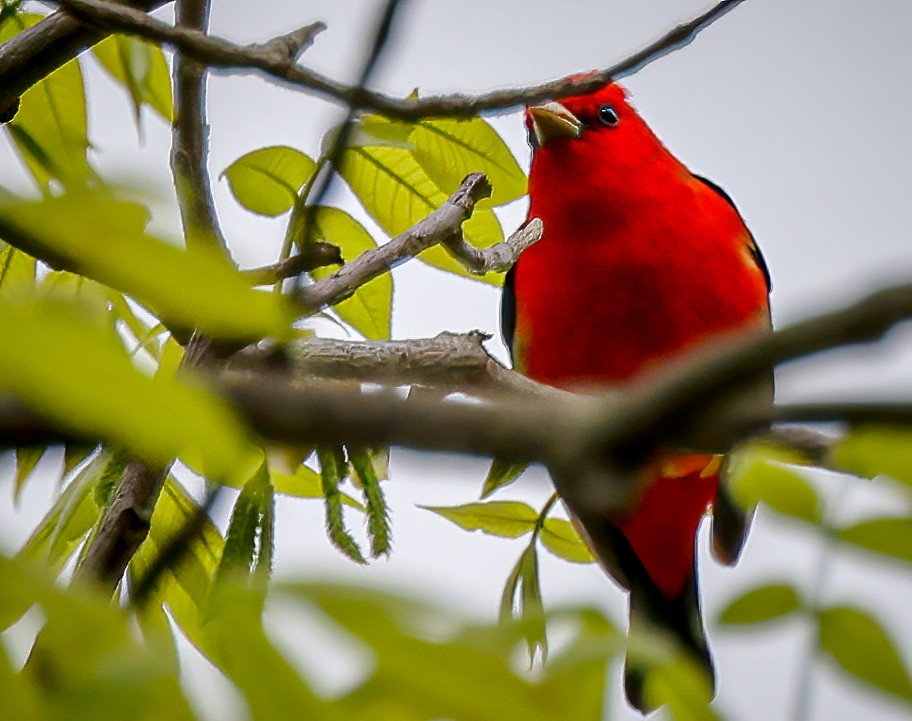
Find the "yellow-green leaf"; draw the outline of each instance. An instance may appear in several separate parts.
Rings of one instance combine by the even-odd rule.
[[[311,177],[316,169],[316,163],[305,153],[287,146],[271,146],[252,151],[240,157],[224,170],[222,174],[228,181],[231,192],[241,205],[252,212],[267,216],[278,216],[292,208],[299,190]]]
[[[846,528],[839,529],[836,534],[839,539],[858,547],[894,558],[912,564],[912,518],[904,517],[885,517],[867,520]]]
[[[25,287],[26,289],[34,287],[36,266],[35,259],[0,240],[0,298],[16,292],[18,288]]]
[[[198,388],[160,375],[150,379],[134,367],[112,330],[88,322],[75,306],[45,300],[13,305],[0,305],[0,390],[11,392],[38,413],[73,432],[122,444],[150,462],[164,463],[179,455],[206,476],[215,479],[246,471],[256,452],[238,418],[224,401]]]
[[[80,185],[90,177],[91,172],[87,158],[88,141],[85,93],[82,72],[78,60],[71,60],[34,85],[22,96],[16,117],[8,126],[15,146],[38,184],[46,190],[50,179],[54,178],[66,185]],[[0,31],[0,43],[17,34],[22,27],[30,26],[43,19],[40,15],[20,14],[15,22],[5,23]]]
[[[167,62],[161,49],[138,38],[122,35],[113,35],[94,46],[93,52],[103,68],[127,91],[133,104],[137,125],[139,124],[141,106],[145,103],[169,123],[173,116],[170,75]]]
[[[482,488],[481,497],[483,499],[487,498],[497,490],[506,486],[514,482],[527,469],[530,464],[524,461],[517,462],[494,458],[492,462]]]
[[[848,606],[836,606],[819,611],[819,637],[821,649],[844,671],[858,680],[908,702],[912,702],[912,681],[907,668],[894,641],[880,623],[865,610]]]
[[[863,426],[854,429],[835,445],[831,453],[830,462],[838,469],[867,478],[872,478],[878,475],[886,475],[912,488],[912,429],[895,427]]]
[[[744,507],[751,508],[761,501],[779,513],[814,523],[819,523],[821,516],[821,502],[815,489],[799,472],[781,464],[767,461],[760,454],[747,452],[734,463],[729,474],[729,485],[733,498]]]
[[[491,203],[497,207],[517,199],[527,192],[526,177],[512,153],[497,132],[482,117],[466,118],[434,118],[417,122],[407,140],[414,146],[414,156],[421,166],[441,189],[455,189],[470,172],[482,172],[487,176],[493,187]]]
[[[392,275],[385,273],[359,287],[352,296],[335,305],[334,309],[341,319],[353,327],[368,339],[386,339],[390,337],[393,290]],[[378,247],[376,242],[366,229],[346,212],[332,207],[319,207],[313,217],[315,235],[338,247],[345,262],[351,262],[364,252]],[[319,279],[331,274],[332,270],[325,268],[319,268],[312,271],[313,277]]]
[[[287,333],[292,313],[286,302],[274,294],[253,289],[246,278],[214,251],[199,246],[185,252],[146,233],[147,210],[142,205],[109,199],[100,193],[79,192],[37,201],[29,201],[6,197],[0,200],[0,236],[24,250],[61,268],[86,276],[130,295],[165,319],[191,327],[196,326],[216,337],[246,339]]]
[[[558,518],[546,518],[539,533],[539,538],[546,549],[556,556],[565,560],[576,563],[586,564],[596,562],[590,550],[572,523],[564,519]]]
[[[539,514],[527,504],[519,502],[492,501],[445,507],[419,506],[440,515],[466,530],[472,531],[480,530],[487,534],[507,538],[517,538],[531,532],[537,523]]]
[[[321,499],[325,497],[322,486],[322,479],[320,473],[305,465],[300,465],[293,475],[286,474],[270,467],[270,476],[274,485],[276,492],[288,496],[307,499]],[[342,503],[350,507],[355,508],[363,512],[367,510],[365,506],[348,494],[340,491]]]
[[[781,583],[765,585],[748,591],[730,602],[721,612],[719,616],[719,623],[725,625],[745,625],[761,623],[781,618],[801,608],[802,601],[796,589],[789,584]]]
[[[412,149],[385,144],[375,146],[361,145],[350,147],[342,154],[337,169],[367,211],[383,230],[391,236],[398,235],[424,218],[443,204],[456,187],[440,188],[416,159]],[[485,248],[503,240],[503,232],[495,213],[482,202],[462,228],[467,240],[478,247]],[[467,277],[480,278],[470,274],[442,248],[434,247],[420,254],[419,258],[436,267]],[[488,274],[481,279],[496,285],[502,282],[500,274]]]

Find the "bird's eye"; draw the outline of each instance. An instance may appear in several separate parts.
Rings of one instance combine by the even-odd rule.
[[[598,108],[598,119],[601,124],[608,127],[613,127],[618,125],[619,121],[619,117],[615,109],[611,105],[603,104]]]

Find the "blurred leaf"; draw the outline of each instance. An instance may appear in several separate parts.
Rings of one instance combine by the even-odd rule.
[[[522,461],[518,462],[495,458],[494,457],[485,480],[481,494],[481,499],[485,499],[491,495],[497,490],[513,483],[529,467],[530,463]]]
[[[357,289],[352,296],[332,306],[342,320],[353,327],[368,339],[388,339],[390,335],[393,292],[392,274],[384,273]],[[316,209],[314,219],[314,234],[339,248],[346,263],[350,263],[364,252],[377,248],[377,243],[364,227],[344,211],[326,206]],[[328,268],[318,268],[310,273],[316,280],[328,276],[334,271]]]
[[[322,487],[325,500],[326,515],[325,520],[327,533],[330,540],[342,553],[358,564],[367,564],[357,543],[346,528],[343,514],[341,493],[338,486],[345,477],[344,462],[340,457],[343,449],[326,445],[318,445],[316,451],[321,470]]]
[[[366,448],[347,446],[349,460],[361,484],[367,508],[367,525],[371,548],[371,556],[375,558],[389,554],[391,547],[391,531],[389,515],[389,511],[380,482],[376,475],[371,452]]]
[[[310,180],[317,167],[315,162],[303,152],[287,146],[271,146],[252,151],[240,157],[221,173],[228,181],[230,189],[236,200],[249,211],[266,216],[278,216],[288,211],[294,206],[299,189]]]
[[[490,203],[496,207],[511,202],[527,193],[526,177],[512,153],[497,132],[481,117],[466,118],[437,118],[421,120],[415,126],[408,139],[414,147],[414,157],[439,188],[455,190],[465,177],[472,172],[483,172],[494,187]]]
[[[594,563],[595,559],[590,550],[572,523],[564,519],[556,518],[548,518],[543,521],[539,534],[539,538],[546,549],[556,556],[571,562],[583,564]]]
[[[446,507],[418,506],[440,515],[466,530],[472,531],[480,530],[487,534],[507,538],[517,538],[531,532],[537,523],[539,514],[527,504],[519,502],[489,501]]]
[[[801,473],[790,468],[767,460],[758,454],[748,453],[737,458],[730,469],[728,477],[730,490],[734,499],[745,508],[751,508],[761,501],[777,512],[813,523],[819,523],[821,519],[821,503],[816,491]]]
[[[36,265],[35,259],[0,240],[0,300],[21,287],[29,289],[34,287],[35,283]]]
[[[832,448],[829,461],[837,469],[866,478],[872,478],[879,475],[887,475],[907,486],[912,487],[912,429],[886,426],[861,426],[853,429]]]
[[[220,533],[211,521],[206,520],[194,539],[185,549],[178,561],[170,565],[158,584],[158,598],[168,602],[167,590],[171,579],[185,591],[197,606],[203,609],[207,607],[211,583],[222,556],[225,543]],[[130,570],[133,578],[142,578],[161,553],[168,548],[172,540],[197,513],[199,506],[182,484],[170,475],[166,480],[152,516],[149,534],[131,561]]]
[[[10,391],[39,414],[80,434],[119,442],[150,462],[165,463],[179,455],[204,475],[215,479],[246,471],[257,452],[235,414],[225,401],[186,383],[158,376],[150,378],[135,369],[113,333],[88,324],[75,308],[52,302],[35,302],[18,305],[0,305],[0,390]]]
[[[351,147],[342,154],[337,170],[370,215],[387,234],[395,236],[403,232],[438,208],[458,186],[459,181],[451,187],[440,188],[415,158],[412,149],[385,145],[372,146],[362,145]],[[491,209],[482,204],[463,225],[464,235],[469,242],[480,248],[485,248],[502,241],[504,237],[499,221]],[[429,264],[461,276],[480,279],[498,286],[502,283],[502,275],[492,273],[479,277],[469,273],[442,248],[438,246],[421,253],[418,258]],[[380,119],[376,116],[369,116],[360,122],[373,125],[386,122],[393,127],[396,123]]]
[[[18,502],[26,482],[31,475],[34,469],[47,450],[47,447],[41,446],[24,446],[15,448],[16,466],[16,476],[14,486],[14,502]]]
[[[768,584],[749,590],[733,600],[719,613],[718,622],[724,625],[745,625],[761,623],[782,618],[800,609],[803,605],[802,599],[796,589],[788,584]]]
[[[319,607],[321,612],[370,648],[371,675],[350,693],[336,700],[331,718],[419,721],[430,719],[452,719],[456,721],[503,721],[511,718],[526,721],[596,721],[603,717],[605,660],[617,646],[607,641],[605,633],[575,631],[560,666],[552,673],[549,667],[534,676],[515,670],[515,644],[522,636],[523,624],[468,626],[450,609],[435,607],[416,601],[413,594],[397,595],[362,587],[312,583],[281,585],[279,593]],[[569,611],[564,620],[579,629]]]
[[[866,611],[848,606],[835,606],[819,611],[819,635],[821,649],[844,671],[858,680],[907,701],[912,703],[912,682],[904,662],[894,642],[881,624]]]
[[[713,694],[709,680],[701,668],[688,658],[678,655],[674,660],[652,666],[647,673],[645,683],[645,695],[651,705],[663,705],[670,717],[676,721],[721,721],[720,717],[710,704]]]
[[[146,104],[166,121],[171,122],[173,115],[170,73],[164,54],[160,48],[138,38],[122,35],[112,35],[95,45],[91,50],[106,72],[126,90],[132,100],[137,128],[140,128],[142,104]]]
[[[162,317],[189,327],[196,327],[217,337],[245,339],[287,334],[292,315],[291,309],[275,294],[254,290],[240,273],[215,251],[196,246],[193,250],[183,251],[145,233],[148,210],[135,203],[112,200],[100,193],[79,192],[37,201],[20,200],[7,197],[0,200],[0,235],[24,250],[57,266],[91,278],[133,296]]]
[[[904,517],[884,517],[869,520],[841,529],[836,532],[839,539],[858,547],[910,563],[912,563],[912,518]]]
[[[543,603],[541,596],[538,561],[536,544],[530,543],[520,557],[507,580],[502,594],[499,615],[501,623],[515,618],[521,620],[530,660],[534,660],[537,651],[541,653],[542,661],[547,657],[548,645]]]
[[[92,174],[87,158],[88,141],[85,93],[82,71],[78,60],[71,60],[27,90],[21,98],[19,111],[8,126],[13,143],[26,165],[40,187],[47,192],[50,179],[56,179],[66,186],[76,186],[84,184]],[[0,31],[0,42],[4,42],[21,29],[35,24],[43,18],[39,15],[22,13],[18,16],[17,21],[4,23]]]
[[[50,574],[19,559],[0,558],[0,615],[5,615],[8,606],[40,605],[46,620],[28,664],[19,677],[19,689],[27,693],[39,685],[44,719],[91,719],[100,721],[169,719],[188,721],[195,718],[182,692],[178,670],[160,650],[169,641],[148,628],[143,642],[136,638],[130,617],[111,602],[109,597],[78,584],[65,588],[58,587]],[[4,715],[14,702],[4,696]],[[53,670],[53,684],[41,676]]]
[[[77,473],[60,494],[19,552],[20,556],[41,560],[55,571],[59,571],[69,559],[97,519],[100,511],[94,499],[94,490],[103,477],[111,459],[109,452],[101,451]]]

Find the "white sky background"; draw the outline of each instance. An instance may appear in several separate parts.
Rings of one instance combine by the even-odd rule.
[[[626,80],[635,104],[666,144],[692,168],[721,184],[733,196],[764,251],[774,279],[773,316],[778,325],[854,299],[885,282],[908,279],[912,266],[908,211],[912,189],[912,97],[907,86],[912,63],[912,5],[905,0],[749,0],[684,48]],[[394,94],[476,91],[549,79],[574,71],[609,65],[707,6],[690,0],[614,0],[606,1],[404,0],[398,28],[373,85]],[[435,598],[480,618],[494,618],[503,582],[525,543],[465,533],[414,504],[452,505],[476,499],[486,462],[396,451],[389,486],[397,543],[391,559],[360,570],[331,549],[322,532],[322,511],[315,502],[287,501],[279,506],[277,575],[317,575],[390,586]],[[242,153],[271,144],[288,144],[316,156],[323,130],[341,117],[340,108],[253,76],[219,75],[210,82],[211,167],[215,176]],[[798,622],[747,635],[715,631],[712,638],[720,677],[719,706],[735,720],[785,719],[791,713],[806,635]],[[261,41],[318,18],[329,24],[303,62],[342,80],[355,77],[379,2],[348,0],[318,3],[217,1],[211,31],[241,42]],[[780,400],[847,397],[912,398],[911,335],[902,328],[875,349],[836,353],[788,369],[778,378]],[[395,270],[394,336],[404,338],[434,335],[442,330],[497,329],[498,291],[412,262]],[[167,152],[171,134],[157,118],[146,116],[144,147],[139,147],[126,96],[93,68],[88,74],[95,159],[104,176],[138,183],[170,198]],[[819,550],[801,530],[761,515],[740,567],[725,571],[703,558],[703,593],[708,617],[738,592],[765,580],[789,578],[809,590]],[[912,661],[911,585],[908,568],[889,576],[880,562],[840,552],[824,596],[826,601],[863,603],[877,610]],[[546,603],[596,603],[620,621],[624,596],[593,566],[580,567],[543,556],[542,580]],[[234,204],[223,180],[213,183],[225,232],[242,266],[264,264],[276,258],[285,222],[255,218]],[[856,688],[821,664],[811,718],[900,720],[904,709]],[[3,493],[0,544],[15,549],[46,506],[50,484],[34,479],[15,513]],[[200,702],[215,718],[234,718],[216,674],[188,659]],[[519,114],[491,118],[525,168],[529,158]],[[855,515],[896,502],[880,488],[854,490],[844,505]],[[541,506],[550,491],[540,472],[502,495]],[[320,668],[331,690],[352,681],[343,656],[329,665],[310,655],[304,662],[308,669]],[[276,615],[277,642],[304,645],[312,632]],[[0,145],[0,177],[6,186],[28,187],[7,147]],[[154,223],[173,237],[178,233],[177,211],[166,201]],[[504,228],[511,231],[525,215],[525,200],[505,209]],[[611,719],[639,718],[614,695]],[[352,201],[339,182],[333,200],[352,210]]]

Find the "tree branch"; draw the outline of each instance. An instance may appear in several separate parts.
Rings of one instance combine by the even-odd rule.
[[[244,275],[250,279],[253,285],[270,285],[280,281],[321,267],[345,264],[338,247],[325,242],[316,241],[307,245],[300,253],[268,266],[260,267],[241,271]]]
[[[375,249],[366,251],[331,275],[299,289],[296,294],[296,298],[303,308],[313,311],[325,306],[334,304],[352,295],[356,289],[393,267],[397,263],[414,256],[436,244],[449,240],[460,231],[459,226],[472,215],[476,202],[491,195],[491,187],[484,174],[474,173],[469,175],[444,204],[430,215],[408,230]]]
[[[523,251],[541,239],[543,228],[542,222],[538,218],[534,218],[517,230],[506,240],[484,249],[479,249],[466,241],[460,232],[443,241],[444,247],[473,274],[483,275],[489,272],[506,272],[515,264]]]
[[[134,9],[102,0],[59,0],[60,4],[109,30],[137,35],[156,42],[178,48],[197,60],[210,66],[240,70],[257,70],[285,83],[311,91],[347,105],[377,111],[393,117],[412,119],[433,116],[469,116],[485,111],[510,108],[592,91],[612,79],[620,79],[636,72],[651,62],[690,44],[698,34],[745,0],[723,0],[691,21],[681,24],[637,52],[619,62],[583,77],[577,75],[524,87],[502,89],[474,96],[458,94],[431,96],[424,98],[397,98],[339,82],[298,65],[295,56],[289,56],[278,39],[263,44],[242,46],[226,40],[171,26]],[[0,64],[0,108],[7,97],[20,95],[28,86],[16,83],[6,90],[5,82],[13,82],[12,73],[4,75]],[[32,77],[31,84],[44,76]]]
[[[29,88],[49,75],[68,61],[107,36],[108,32],[87,24],[64,9],[52,14],[37,24],[0,45],[0,123],[8,122],[15,114],[20,96]],[[164,4],[166,0],[126,0],[132,10],[140,15],[146,10],[151,10]]]

